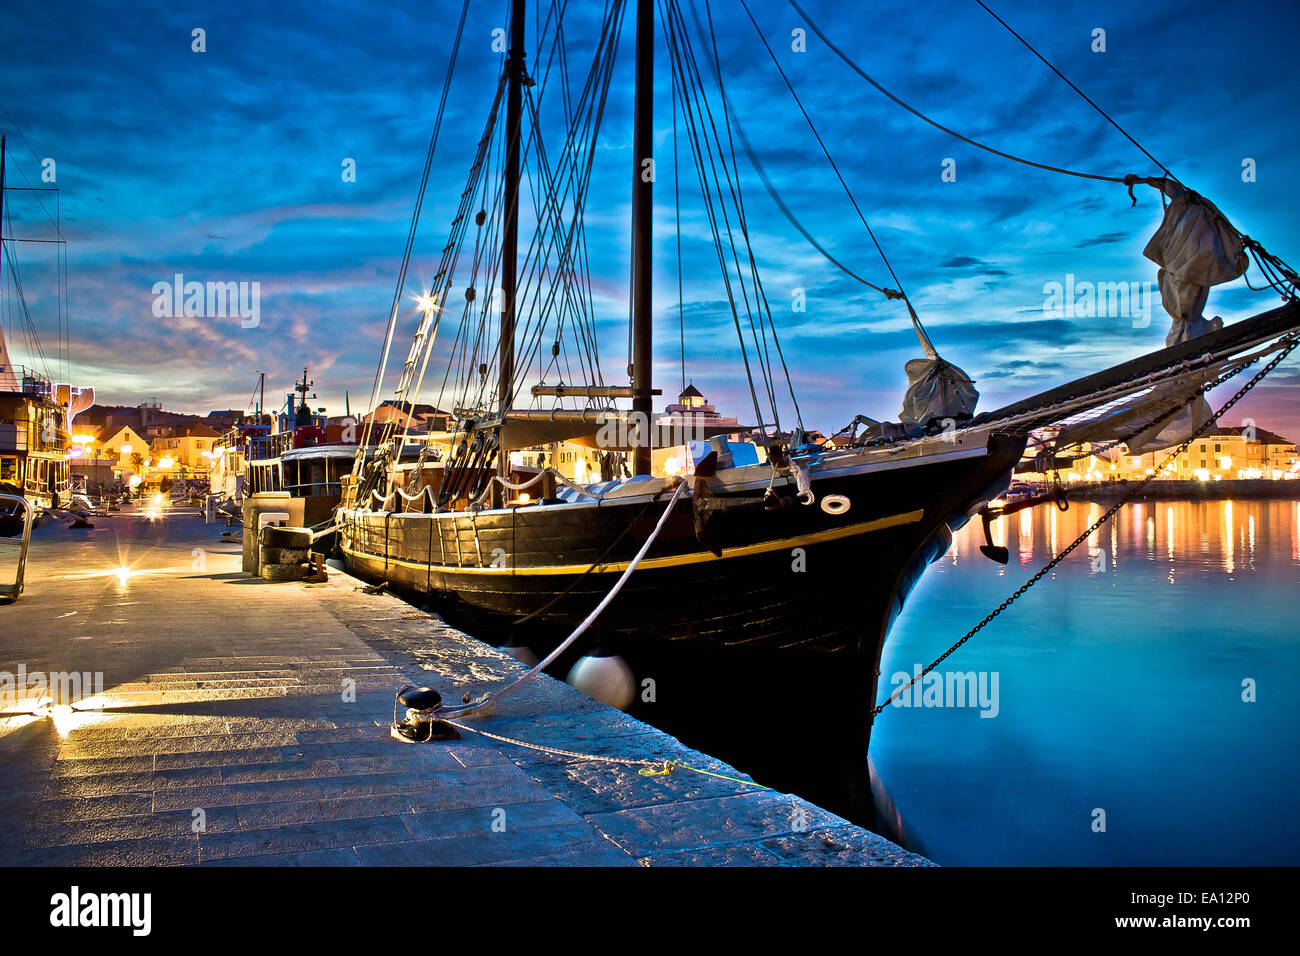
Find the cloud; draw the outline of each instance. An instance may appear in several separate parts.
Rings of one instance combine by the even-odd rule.
[[[1100,245],[1125,241],[1131,238],[1127,233],[1113,232],[1079,241],[1074,248],[1085,248]]]

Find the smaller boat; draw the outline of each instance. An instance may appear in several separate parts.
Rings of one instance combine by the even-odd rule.
[[[309,381],[305,367],[302,381],[294,384],[298,400],[292,395],[287,396],[283,412],[277,416],[274,425],[259,422],[237,425],[218,442],[219,453],[214,457],[212,491],[238,506],[245,496],[268,492],[288,492],[291,497],[304,499],[305,524],[318,524],[330,518],[340,499],[342,477],[351,473],[358,445],[355,439],[356,425],[329,424],[325,416],[310,409],[306,401],[314,383]],[[240,461],[242,465],[242,480],[235,480]]]
[[[1031,498],[1036,494],[1034,487],[1027,481],[1016,480],[1011,482],[1005,491],[993,502],[1010,503]]]

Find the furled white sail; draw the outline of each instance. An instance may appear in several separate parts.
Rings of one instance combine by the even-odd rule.
[[[1222,327],[1222,320],[1217,317],[1207,320],[1203,314],[1210,287],[1234,280],[1245,273],[1248,263],[1241,236],[1214,205],[1203,197],[1168,179],[1149,179],[1148,183],[1163,192],[1170,199],[1161,224],[1144,249],[1144,255],[1159,266],[1158,281],[1164,307],[1173,320],[1165,343],[1171,346]]]
[[[970,378],[963,370],[935,355],[931,357],[910,360],[904,365],[909,383],[900,414],[901,421],[925,422],[947,418],[956,419],[973,415],[979,395]]]
[[[1140,455],[1174,446],[1185,440],[1211,416],[1212,412],[1206,400],[1196,394],[1206,379],[1207,372],[1197,371],[1160,384],[1139,395],[1107,409],[1085,420],[1064,426],[1056,438],[1056,447],[1065,448],[1089,443],[1093,445],[1122,443],[1125,454]]]
[[[1159,266],[1158,279],[1163,305],[1173,320],[1165,344],[1171,347],[1223,327],[1221,318],[1206,319],[1204,313],[1210,287],[1241,277],[1248,264],[1241,236],[1211,201],[1167,178],[1140,180],[1160,190],[1169,200],[1161,223],[1144,250],[1144,255]],[[1207,400],[1196,393],[1206,381],[1223,370],[1220,366],[1178,376],[1084,421],[1067,425],[1057,438],[1058,448],[1086,443],[1113,445],[1121,442],[1126,454],[1139,455],[1176,446],[1193,434],[1213,414]]]
[[[926,423],[935,420],[968,418],[973,415],[979,396],[971,378],[961,369],[940,357],[921,324],[911,304],[906,302],[920,344],[925,357],[907,361],[905,368],[909,383],[900,412],[900,421]]]

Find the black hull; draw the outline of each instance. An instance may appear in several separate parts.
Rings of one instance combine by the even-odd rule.
[[[705,551],[697,538],[690,499],[683,498],[644,561],[592,631],[618,654],[665,642],[700,641],[724,647],[871,654],[899,609],[909,566],[946,550],[948,529],[1005,482],[1022,446],[1018,440],[995,440],[988,454],[858,474],[813,476],[817,498],[843,494],[852,503],[846,512],[833,516],[817,506],[794,505],[767,512],[758,502],[714,515],[709,531],[717,531],[724,554],[719,558]],[[658,521],[668,496],[657,499],[610,500],[588,507],[538,506],[472,513],[423,515],[344,512],[339,532],[350,569],[407,590],[432,595],[439,607],[499,625],[530,614],[517,637],[541,650],[570,631],[606,593]],[[741,494],[722,496],[739,503]]]
[[[924,568],[948,549],[952,528],[1006,484],[1024,439],[996,437],[966,456],[941,453],[858,473],[813,473],[817,501],[843,494],[852,505],[836,516],[815,505],[765,510],[749,490],[720,496],[745,505],[714,515],[709,530],[720,535],[721,558],[701,549],[688,496],[681,499],[646,558],[583,640],[583,649],[597,647],[625,658],[639,677],[655,677],[657,703],[634,708],[646,719],[689,740],[702,741],[701,727],[727,728],[708,748],[744,769],[862,821],[870,816],[865,759],[884,637]],[[528,645],[540,654],[554,648],[602,599],[661,517],[667,494],[657,499],[610,500],[586,507],[547,505],[484,512],[432,515],[341,512],[340,543],[350,570],[408,593],[426,595],[449,622],[492,644]],[[791,713],[807,713],[821,732],[813,733]]]

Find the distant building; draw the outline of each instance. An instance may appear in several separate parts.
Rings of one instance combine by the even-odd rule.
[[[141,466],[149,454],[148,443],[131,428],[124,426],[111,433],[102,428],[78,422],[72,437],[72,444],[69,450],[72,476],[82,479],[87,490],[95,492],[124,483],[143,468],[136,465],[135,458],[138,454]]]
[[[182,427],[154,439],[150,449],[155,466],[165,470],[173,470],[161,462],[170,460],[174,468],[200,469],[206,473],[209,469],[215,440],[221,438],[221,433],[201,423]]]
[[[734,432],[725,433],[729,439],[738,440],[743,430],[736,418],[722,416],[691,382],[679,393],[677,402],[666,405],[664,413],[657,417],[656,423],[662,436],[680,433],[684,440],[705,440],[705,428],[712,429],[734,427]]]
[[[205,419],[205,424],[220,431],[224,431],[244,421],[245,413],[241,410],[214,410],[209,412]]]
[[[698,455],[692,453],[689,442],[708,442],[711,433],[719,435],[718,428],[735,429],[719,433],[729,441],[740,441],[743,430],[737,418],[722,416],[691,381],[679,394],[676,403],[668,404],[656,422],[659,434],[657,440],[659,444],[652,452],[652,469],[655,474],[668,475],[690,472]]]
[[[1221,426],[1210,429],[1173,460],[1160,475],[1161,479],[1179,480],[1271,479],[1286,480],[1300,478],[1300,463],[1295,442],[1266,429],[1244,425],[1233,427]],[[1070,473],[1064,476],[1068,480],[1139,480],[1154,473],[1169,454],[1170,449],[1139,455],[1119,454],[1117,450],[1076,462]]]
[[[134,455],[141,455],[141,461],[149,457],[149,443],[129,426],[123,426],[113,433],[105,440],[93,446],[94,457],[117,459],[119,467],[129,472],[135,472],[132,461]]]

